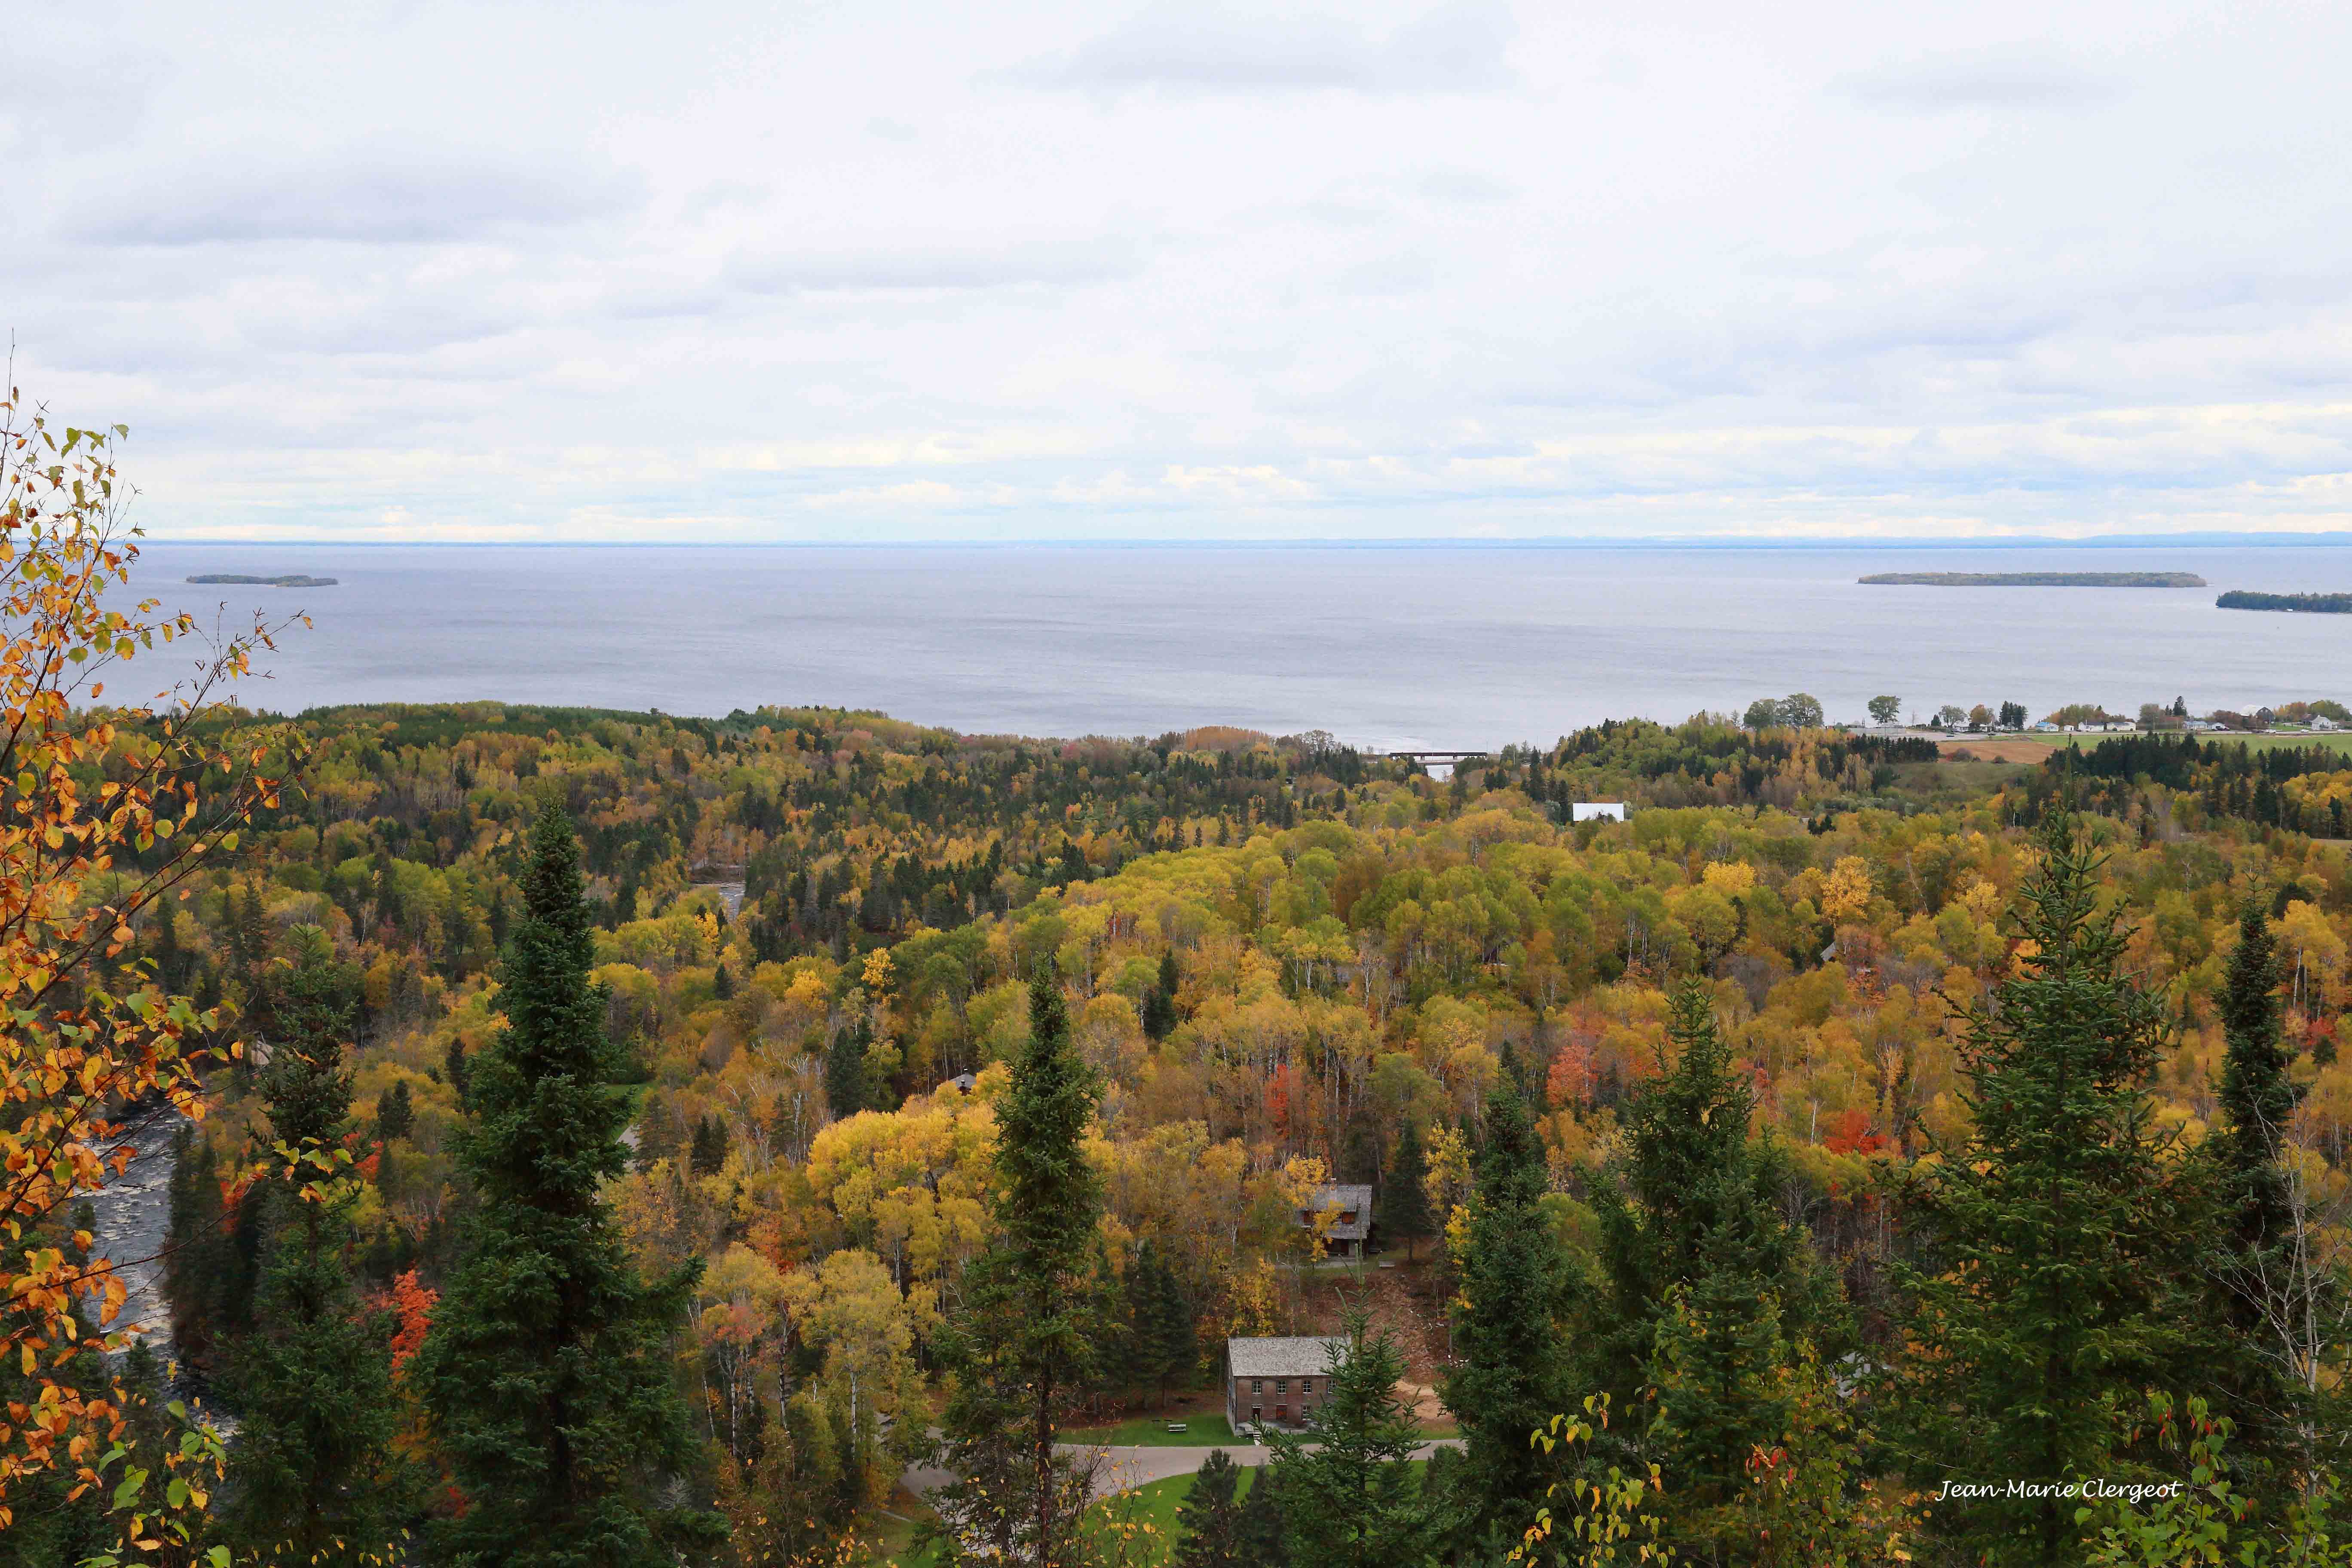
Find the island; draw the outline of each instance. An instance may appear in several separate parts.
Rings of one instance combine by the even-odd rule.
[[[2195,574],[2170,572],[2058,572],[1976,573],[1929,572],[1926,573],[1895,573],[1865,575],[1857,580],[1862,584],[1960,587],[2046,586],[2132,588],[2203,587],[2207,581]]]
[[[2217,608],[2329,614],[2352,614],[2352,593],[2308,594],[2279,594],[2248,591],[2228,591],[2217,597]]]
[[[338,580],[331,577],[318,577],[298,574],[269,576],[222,574],[190,575],[184,581],[195,584],[264,585],[293,588],[331,586],[338,584]]]

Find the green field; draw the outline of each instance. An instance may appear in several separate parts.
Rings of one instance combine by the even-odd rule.
[[[1187,1474],[1150,1482],[1126,1495],[1134,1500],[1120,1510],[1125,1521],[1138,1527],[1149,1526],[1155,1537],[1172,1542],[1177,1531],[1177,1510],[1193,1486],[1194,1475]],[[877,1546],[890,1554],[883,1560],[899,1568],[934,1568],[935,1555],[916,1552],[908,1542],[909,1532],[878,1540]],[[1259,1470],[1246,1467],[1239,1472],[1236,1499],[1245,1498]]]
[[[1250,1443],[1234,1434],[1222,1412],[1183,1413],[1130,1419],[1115,1426],[1064,1429],[1062,1440],[1120,1447],[1237,1447]],[[1184,1425],[1186,1431],[1173,1434],[1165,1429],[1171,1422]]]
[[[2283,746],[2304,747],[2319,746],[2352,754],[2352,731],[2338,731],[2321,732],[2274,731],[2251,735],[2200,736],[2200,740],[2243,742],[2259,749],[2270,749]]]

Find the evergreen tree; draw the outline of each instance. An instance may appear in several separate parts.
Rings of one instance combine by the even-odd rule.
[[[447,1285],[415,1370],[437,1437],[468,1507],[438,1528],[445,1556],[457,1563],[505,1568],[614,1568],[673,1562],[667,1534],[708,1534],[715,1518],[674,1509],[664,1485],[691,1451],[683,1407],[669,1380],[665,1339],[682,1314],[696,1272],[691,1267],[650,1288],[642,1281],[612,1222],[600,1185],[624,1170],[628,1100],[612,1083],[622,1064],[604,1028],[604,1000],[588,980],[593,948],[571,822],[551,799],[533,826],[522,915],[513,931],[498,1005],[508,1023],[471,1073],[472,1123],[457,1144],[479,1205],[467,1221],[463,1260]]]
[[[861,1017],[855,1025],[835,1033],[827,1052],[824,1083],[828,1110],[835,1119],[845,1119],[870,1107],[871,1092],[866,1052],[871,1037],[870,1023]]]
[[[1191,1385],[1199,1358],[1197,1317],[1172,1268],[1162,1258],[1155,1258],[1153,1273],[1156,1382],[1163,1409],[1171,1384]]]
[[[1408,1120],[1398,1139],[1375,1208],[1373,1220],[1386,1242],[1404,1241],[1411,1259],[1419,1242],[1436,1231],[1425,1191],[1426,1157],[1418,1126]]]
[[[414,1129],[415,1118],[413,1095],[405,1079],[396,1081],[379,1097],[377,1110],[377,1138],[387,1144],[408,1136]]]
[[[2305,1090],[2291,1078],[2292,1056],[2283,1039],[2277,991],[2282,978],[2274,941],[2258,901],[2241,912],[2239,942],[2229,964],[2218,1006],[2227,1045],[2221,1093],[2221,1124],[2209,1145],[2221,1163],[2227,1185],[2232,1240],[2240,1250],[2257,1250],[2274,1245],[2293,1225],[2292,1206],[2278,1156],[2284,1132]]]
[[[946,1544],[956,1559],[1062,1568],[1082,1557],[1081,1523],[1089,1478],[1053,1447],[1060,1408],[1087,1382],[1097,1330],[1087,1280],[1101,1203],[1099,1181],[1082,1147],[1097,1102],[1098,1086],[1071,1042],[1066,1005],[1056,978],[1042,971],[1031,983],[1030,1037],[997,1108],[996,1191],[991,1206],[996,1239],[968,1271],[965,1310],[940,1341],[941,1357],[956,1381],[943,1417],[947,1467],[961,1479],[937,1493],[937,1508],[950,1528]]]
[[[2129,934],[2115,912],[2100,913],[2096,856],[2064,816],[2053,813],[2041,837],[2041,862],[2018,895],[2021,961],[1969,1015],[1960,1057],[1975,1125],[1967,1142],[1922,1169],[1906,1194],[1925,1266],[1895,1268],[1908,1306],[1901,1334],[1918,1350],[1897,1368],[1889,1423],[1899,1465],[1914,1482],[1933,1489],[1941,1479],[2127,1478],[2136,1472],[2124,1444],[2148,1387],[2188,1386],[2196,1350],[2181,1282],[2185,1195],[2146,1089],[2166,1024],[2163,997],[2137,990],[2122,971]],[[1933,1515],[1936,1528],[1989,1563],[2060,1562],[2074,1542],[2074,1500],[1948,1499]]]
[[[2315,1272],[2297,1241],[2294,1195],[2280,1157],[2283,1135],[2305,1089],[2290,1077],[2293,1057],[2284,1042],[2277,991],[2283,975],[2273,939],[2259,901],[2250,901],[2241,912],[2239,938],[2217,1003],[2227,1042],[2218,1127],[2201,1148],[2210,1164],[2219,1217],[2211,1271],[2220,1287],[2219,1317],[2231,1330],[2226,1353],[2216,1360],[2208,1389],[2212,1408],[2237,1419],[2238,1445],[2244,1456],[2308,1464],[2311,1455],[2294,1451],[2305,1420],[2302,1369],[2283,1352],[2280,1320],[2334,1293],[2327,1276]]]
[[[724,1168],[728,1149],[728,1141],[724,1122],[715,1114],[706,1113],[697,1121],[690,1147],[689,1167],[692,1173],[698,1176],[717,1173]]]
[[[469,1109],[469,1074],[467,1051],[463,1039],[453,1037],[447,1044],[445,1053],[445,1075],[454,1092],[460,1111]]]
[[[1236,1528],[1235,1568],[1292,1568],[1286,1514],[1276,1473],[1270,1468],[1260,1470],[1244,1500]]]
[[[397,1408],[391,1395],[391,1347],[384,1323],[362,1313],[347,1262],[352,1240],[350,1213],[360,1194],[351,1181],[318,1183],[307,1196],[300,1188],[318,1171],[299,1169],[250,1199],[268,1205],[275,1235],[257,1293],[254,1330],[231,1357],[231,1380],[241,1418],[229,1466],[230,1529],[248,1547],[317,1564],[372,1561],[386,1545],[396,1489],[388,1482]],[[357,976],[333,961],[317,932],[292,973],[273,985],[272,1010],[278,1032],[260,1082],[276,1141],[298,1152],[335,1150],[346,1127],[352,1087],[342,1059],[356,1003]]]
[[[1197,1473],[1192,1487],[1177,1511],[1178,1543],[1173,1555],[1173,1568],[1240,1568],[1242,1509],[1236,1495],[1242,1473],[1224,1449],[1213,1450]]]
[[[1147,1037],[1156,1041],[1163,1038],[1171,1032],[1178,1021],[1176,997],[1181,977],[1171,949],[1162,954],[1156,984],[1146,992],[1141,1015],[1141,1024]]]
[[[1785,1411],[1768,1392],[1798,1343],[1826,1327],[1834,1287],[1814,1261],[1803,1233],[1783,1220],[1776,1205],[1787,1173],[1776,1148],[1750,1135],[1755,1092],[1718,1030],[1708,989],[1696,979],[1675,991],[1668,1027],[1676,1059],[1637,1092],[1623,1109],[1624,1152],[1613,1181],[1596,1191],[1603,1283],[1589,1314],[1580,1384],[1611,1395],[1612,1409],[1631,1414],[1662,1381],[1660,1363],[1674,1360],[1675,1394],[1647,1433],[1620,1431],[1617,1441],[1639,1438],[1675,1458],[1676,1496],[1703,1510],[1741,1487],[1753,1446],[1770,1446],[1783,1428]]]
[[[1459,1418],[1467,1457],[1462,1476],[1466,1493],[1454,1500],[1469,1537],[1496,1544],[1516,1539],[1542,1500],[1545,1477],[1529,1436],[1556,1414],[1573,1407],[1561,1320],[1566,1310],[1570,1266],[1557,1230],[1538,1203],[1548,1187],[1547,1165],[1515,1070],[1508,1063],[1487,1104],[1454,1316],[1454,1366],[1443,1382],[1443,1401]]]
[[[1410,1405],[1395,1393],[1405,1364],[1387,1332],[1371,1329],[1367,1310],[1355,1305],[1345,1315],[1348,1351],[1329,1369],[1328,1394],[1308,1437],[1271,1428],[1269,1478],[1275,1478],[1284,1500],[1291,1545],[1297,1561],[1365,1567],[1374,1562],[1417,1560],[1426,1529],[1426,1511],[1407,1460],[1423,1439]]]

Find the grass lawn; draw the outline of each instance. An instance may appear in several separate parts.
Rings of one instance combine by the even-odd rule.
[[[2338,731],[2317,732],[2273,731],[2247,735],[2200,736],[2200,741],[2221,740],[2243,742],[2256,748],[2270,749],[2284,746],[2301,747],[2320,746],[2341,752],[2352,752],[2352,731]]]
[[[1133,1418],[1110,1426],[1064,1429],[1063,1440],[1111,1446],[1234,1447],[1248,1444],[1232,1431],[1222,1411],[1211,1412],[1177,1412],[1163,1415]],[[1172,1422],[1187,1427],[1183,1433],[1170,1433],[1165,1428]]]
[[[1148,1524],[1160,1539],[1173,1542],[1176,1534],[1177,1510],[1192,1489],[1195,1477],[1188,1474],[1151,1482],[1131,1492],[1121,1515],[1135,1525]],[[883,1560],[900,1568],[934,1568],[935,1555],[912,1549],[911,1527],[893,1539],[886,1537],[877,1542],[877,1548],[887,1553]],[[1236,1497],[1244,1499],[1258,1472],[1256,1468],[1247,1467],[1239,1472]]]

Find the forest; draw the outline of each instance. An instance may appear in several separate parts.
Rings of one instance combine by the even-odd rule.
[[[5,880],[8,1415],[0,1443],[0,1563],[929,1564],[2326,1563],[2352,1561],[2341,1505],[2351,1066],[2338,1052],[2352,983],[2344,753],[2158,737],[2111,738],[2027,767],[1809,725],[1619,721],[1430,774],[1324,736],[1207,728],[1143,739],[974,736],[835,708],[779,706],[714,719],[490,703],[256,712],[235,698],[285,629],[262,621],[222,642],[131,601],[135,545],[108,529],[105,441],[32,426],[50,459],[10,493]],[[1222,1429],[1227,1337],[1333,1337],[1321,1421],[1150,1485],[1125,1486],[1085,1439]],[[126,1266],[94,1233],[136,1110],[170,1124],[165,1349],[121,1331]],[[1374,1189],[1371,1258],[1327,1258],[1333,1183]],[[196,643],[199,678],[166,699],[123,706],[164,647]],[[1629,803],[1626,821],[1572,820],[1592,800]]]

